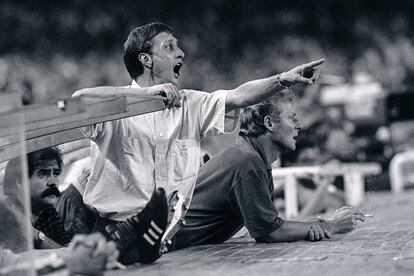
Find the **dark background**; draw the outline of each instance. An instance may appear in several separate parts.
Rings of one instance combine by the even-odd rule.
[[[16,91],[24,94],[31,90],[34,102],[70,96],[77,89],[99,85],[124,85],[130,82],[122,61],[122,46],[129,32],[136,26],[155,21],[162,21],[172,26],[186,55],[182,76],[182,87],[209,90],[221,88],[232,88],[244,81],[266,76],[271,72],[280,72],[307,61],[324,57],[327,61],[323,68],[324,72],[350,80],[355,71],[365,71],[387,88],[398,89],[412,85],[414,81],[414,18],[414,1],[366,1],[358,0],[281,1],[245,0],[177,1],[88,0],[52,1],[2,0],[0,7],[0,90],[5,91]]]

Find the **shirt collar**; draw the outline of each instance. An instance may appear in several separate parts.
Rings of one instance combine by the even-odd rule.
[[[141,86],[134,80],[132,80],[131,87],[132,88],[140,88]]]
[[[270,170],[272,170],[271,164],[268,162],[266,156],[265,151],[263,147],[255,137],[241,136],[242,138],[256,150],[265,164],[267,169]]]

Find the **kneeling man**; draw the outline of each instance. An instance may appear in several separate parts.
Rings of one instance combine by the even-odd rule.
[[[218,153],[201,168],[199,174],[190,208],[186,215],[186,226],[176,234],[173,248],[178,249],[194,245],[220,243],[230,239],[244,224],[252,237],[258,242],[282,242],[306,239],[313,241],[328,238],[334,233],[343,233],[353,229],[357,220],[364,221],[364,215],[347,206],[338,210],[331,220],[314,219],[307,222],[286,221],[280,218],[273,202],[273,181],[271,167],[272,162],[279,158],[281,152],[295,150],[298,133],[301,128],[295,113],[295,101],[293,93],[287,89],[261,103],[245,108],[241,115],[240,137],[237,143]]]

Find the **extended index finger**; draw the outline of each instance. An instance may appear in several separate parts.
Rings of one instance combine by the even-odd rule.
[[[325,61],[325,59],[318,59],[320,60],[310,62],[306,64],[305,65],[306,68],[312,68],[320,65],[324,63]]]

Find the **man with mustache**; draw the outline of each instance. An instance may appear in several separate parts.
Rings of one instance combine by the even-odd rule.
[[[75,219],[66,213],[59,214],[55,207],[61,194],[58,188],[59,184],[59,177],[63,165],[61,153],[55,146],[27,154],[29,182],[32,214],[31,218],[36,249],[49,249],[67,246],[75,234],[81,233],[71,228],[67,231],[61,215],[65,215],[65,223],[68,219]],[[80,219],[84,229],[88,228],[92,224],[91,230],[82,233],[86,234],[93,232],[101,232],[108,239],[115,240],[116,245],[120,252],[119,261],[125,264],[131,264],[139,258],[138,248],[146,254],[140,258],[140,262],[147,263],[159,257],[160,241],[149,246],[144,241],[150,236],[161,235],[166,226],[168,213],[168,208],[164,190],[157,189],[144,209],[133,217],[121,224],[118,230],[108,233],[97,224],[95,216],[92,222]],[[6,168],[4,183],[4,192],[7,197],[5,201],[19,213],[23,224],[23,198],[21,164],[20,158],[16,158],[9,161]],[[83,212],[90,212],[94,216],[93,212],[86,208],[80,196],[69,193],[58,204],[71,205],[72,212],[79,214]],[[126,235],[129,239],[115,239],[116,235]],[[136,223],[139,227],[133,228]],[[58,210],[65,210],[63,207]]]
[[[29,153],[27,156],[31,206],[32,214],[31,219],[35,237],[35,248],[56,248],[67,245],[73,237],[74,233],[66,231],[62,220],[54,206],[61,194],[58,188],[59,182],[59,176],[62,170],[63,163],[61,154],[57,148],[53,147]],[[6,168],[4,183],[4,192],[7,197],[6,201],[9,205],[13,206],[15,210],[23,216],[23,195],[22,178],[20,158],[16,158],[9,161]]]
[[[101,275],[104,270],[115,268],[117,265],[116,261],[119,254],[113,241],[106,241],[102,235],[98,233],[87,235],[75,235],[68,247],[45,250],[33,250],[27,251],[28,247],[25,235],[25,224],[22,225],[21,216],[0,198],[0,275],[33,275],[26,270],[31,269],[36,270],[37,274],[42,275],[50,273],[54,274],[71,275]]]

